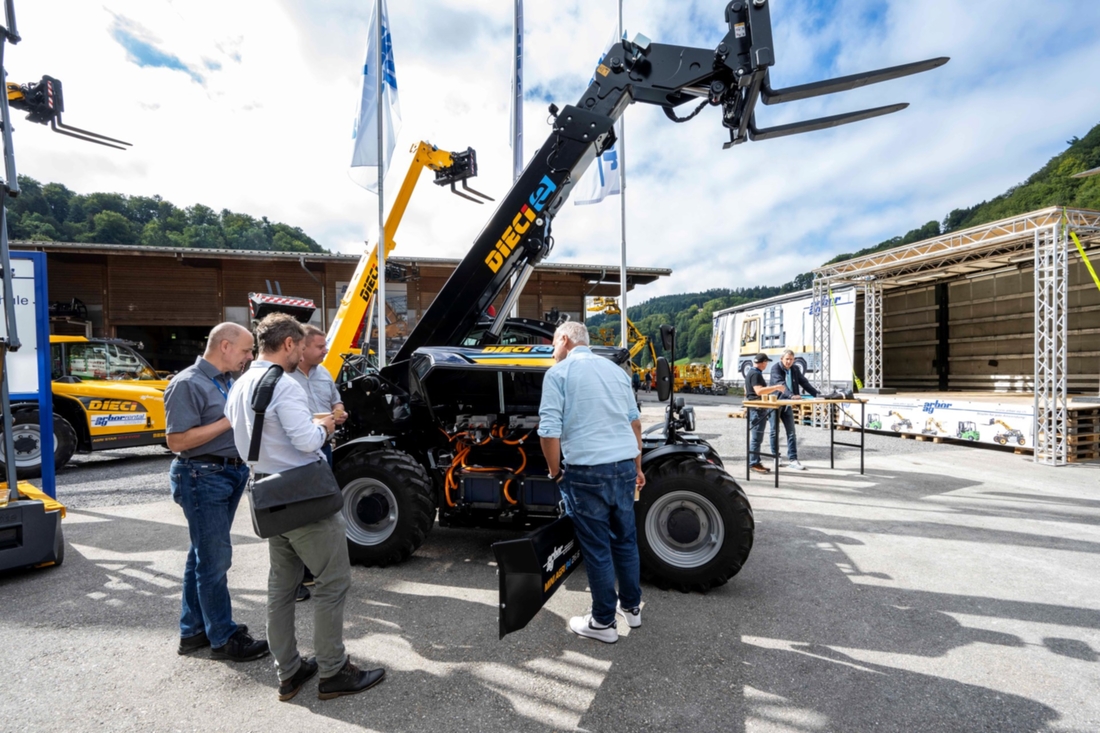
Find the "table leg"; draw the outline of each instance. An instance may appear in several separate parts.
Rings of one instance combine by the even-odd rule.
[[[860,422],[861,426],[860,433],[861,431],[860,456],[860,474],[864,475],[864,463],[865,441],[865,402],[861,401],[861,418]]]
[[[779,409],[773,409],[772,423],[773,431],[775,438],[776,446],[773,452],[774,458],[774,473],[775,471],[774,484],[775,488],[778,488],[779,470],[779,422]]]
[[[830,468],[835,469],[835,460],[834,456],[835,450],[835,425],[833,405],[831,402],[826,405],[829,415],[830,445]]]
[[[746,481],[750,480],[751,467],[750,464],[750,446],[752,426],[752,408],[745,408],[746,426]]]

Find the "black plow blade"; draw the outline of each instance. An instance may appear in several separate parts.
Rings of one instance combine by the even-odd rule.
[[[498,564],[499,582],[499,638],[525,627],[581,562],[580,546],[575,536],[572,520],[566,515],[521,539],[494,543],[492,547]]]

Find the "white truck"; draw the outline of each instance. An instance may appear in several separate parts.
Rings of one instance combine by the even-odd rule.
[[[798,291],[721,310],[713,313],[712,350],[712,373],[715,382],[727,386],[744,386],[744,378],[752,363],[752,356],[764,352],[775,362],[787,348],[795,352],[795,362],[812,382],[819,383],[851,383],[853,379],[856,297],[855,288],[850,287],[831,291],[831,302],[820,305],[830,310],[830,376],[820,375],[820,356],[814,349],[813,336],[814,304],[811,290]]]

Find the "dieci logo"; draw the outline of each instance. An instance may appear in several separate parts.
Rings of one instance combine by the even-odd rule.
[[[543,210],[549,197],[558,188],[548,176],[544,176],[537,190],[529,196],[529,204],[524,204],[509,226],[498,240],[494,250],[490,252],[485,261],[489,268],[494,273],[498,272],[535,219],[537,214]]]

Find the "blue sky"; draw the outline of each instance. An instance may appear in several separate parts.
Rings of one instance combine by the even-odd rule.
[[[726,134],[713,108],[688,123],[674,125],[657,109],[636,104],[626,112],[627,235],[630,264],[674,268],[674,275],[633,295],[635,301],[669,292],[782,283],[842,252],[858,250],[1000,193],[1025,178],[1100,120],[1095,70],[1100,67],[1100,3],[1054,0],[1037,5],[1016,0],[831,0],[770,0],[777,58],[771,83],[784,86],[943,55],[953,60],[936,71],[830,97],[759,109],[758,125],[765,126],[901,101],[912,105],[900,114],[833,130],[721,150]],[[282,0],[266,4],[262,21],[247,5],[206,0],[106,0],[101,3],[59,0],[18,5],[23,43],[7,52],[11,80],[29,81],[49,72],[66,83],[66,122],[136,143],[128,153],[95,148],[21,124],[15,139],[20,171],[43,181],[60,181],[76,190],[163,196],[184,207],[197,202],[297,224],[331,250],[358,251],[371,233],[375,199],[349,181],[350,139],[370,10],[369,2]],[[409,146],[424,138],[447,150],[477,149],[481,173],[473,186],[499,199],[510,185],[509,106],[511,4],[492,0],[420,0],[389,5],[403,120],[389,188],[395,189],[407,166]],[[526,3],[525,150],[528,159],[547,136],[546,106],[575,103],[616,20],[616,3],[610,0]],[[491,212],[421,183],[398,234],[398,255],[458,257],[466,252]],[[725,32],[722,1],[624,3],[625,27],[659,42],[713,47]],[[612,265],[618,261],[619,202],[611,198],[601,205],[563,208],[554,223],[557,260]]]

